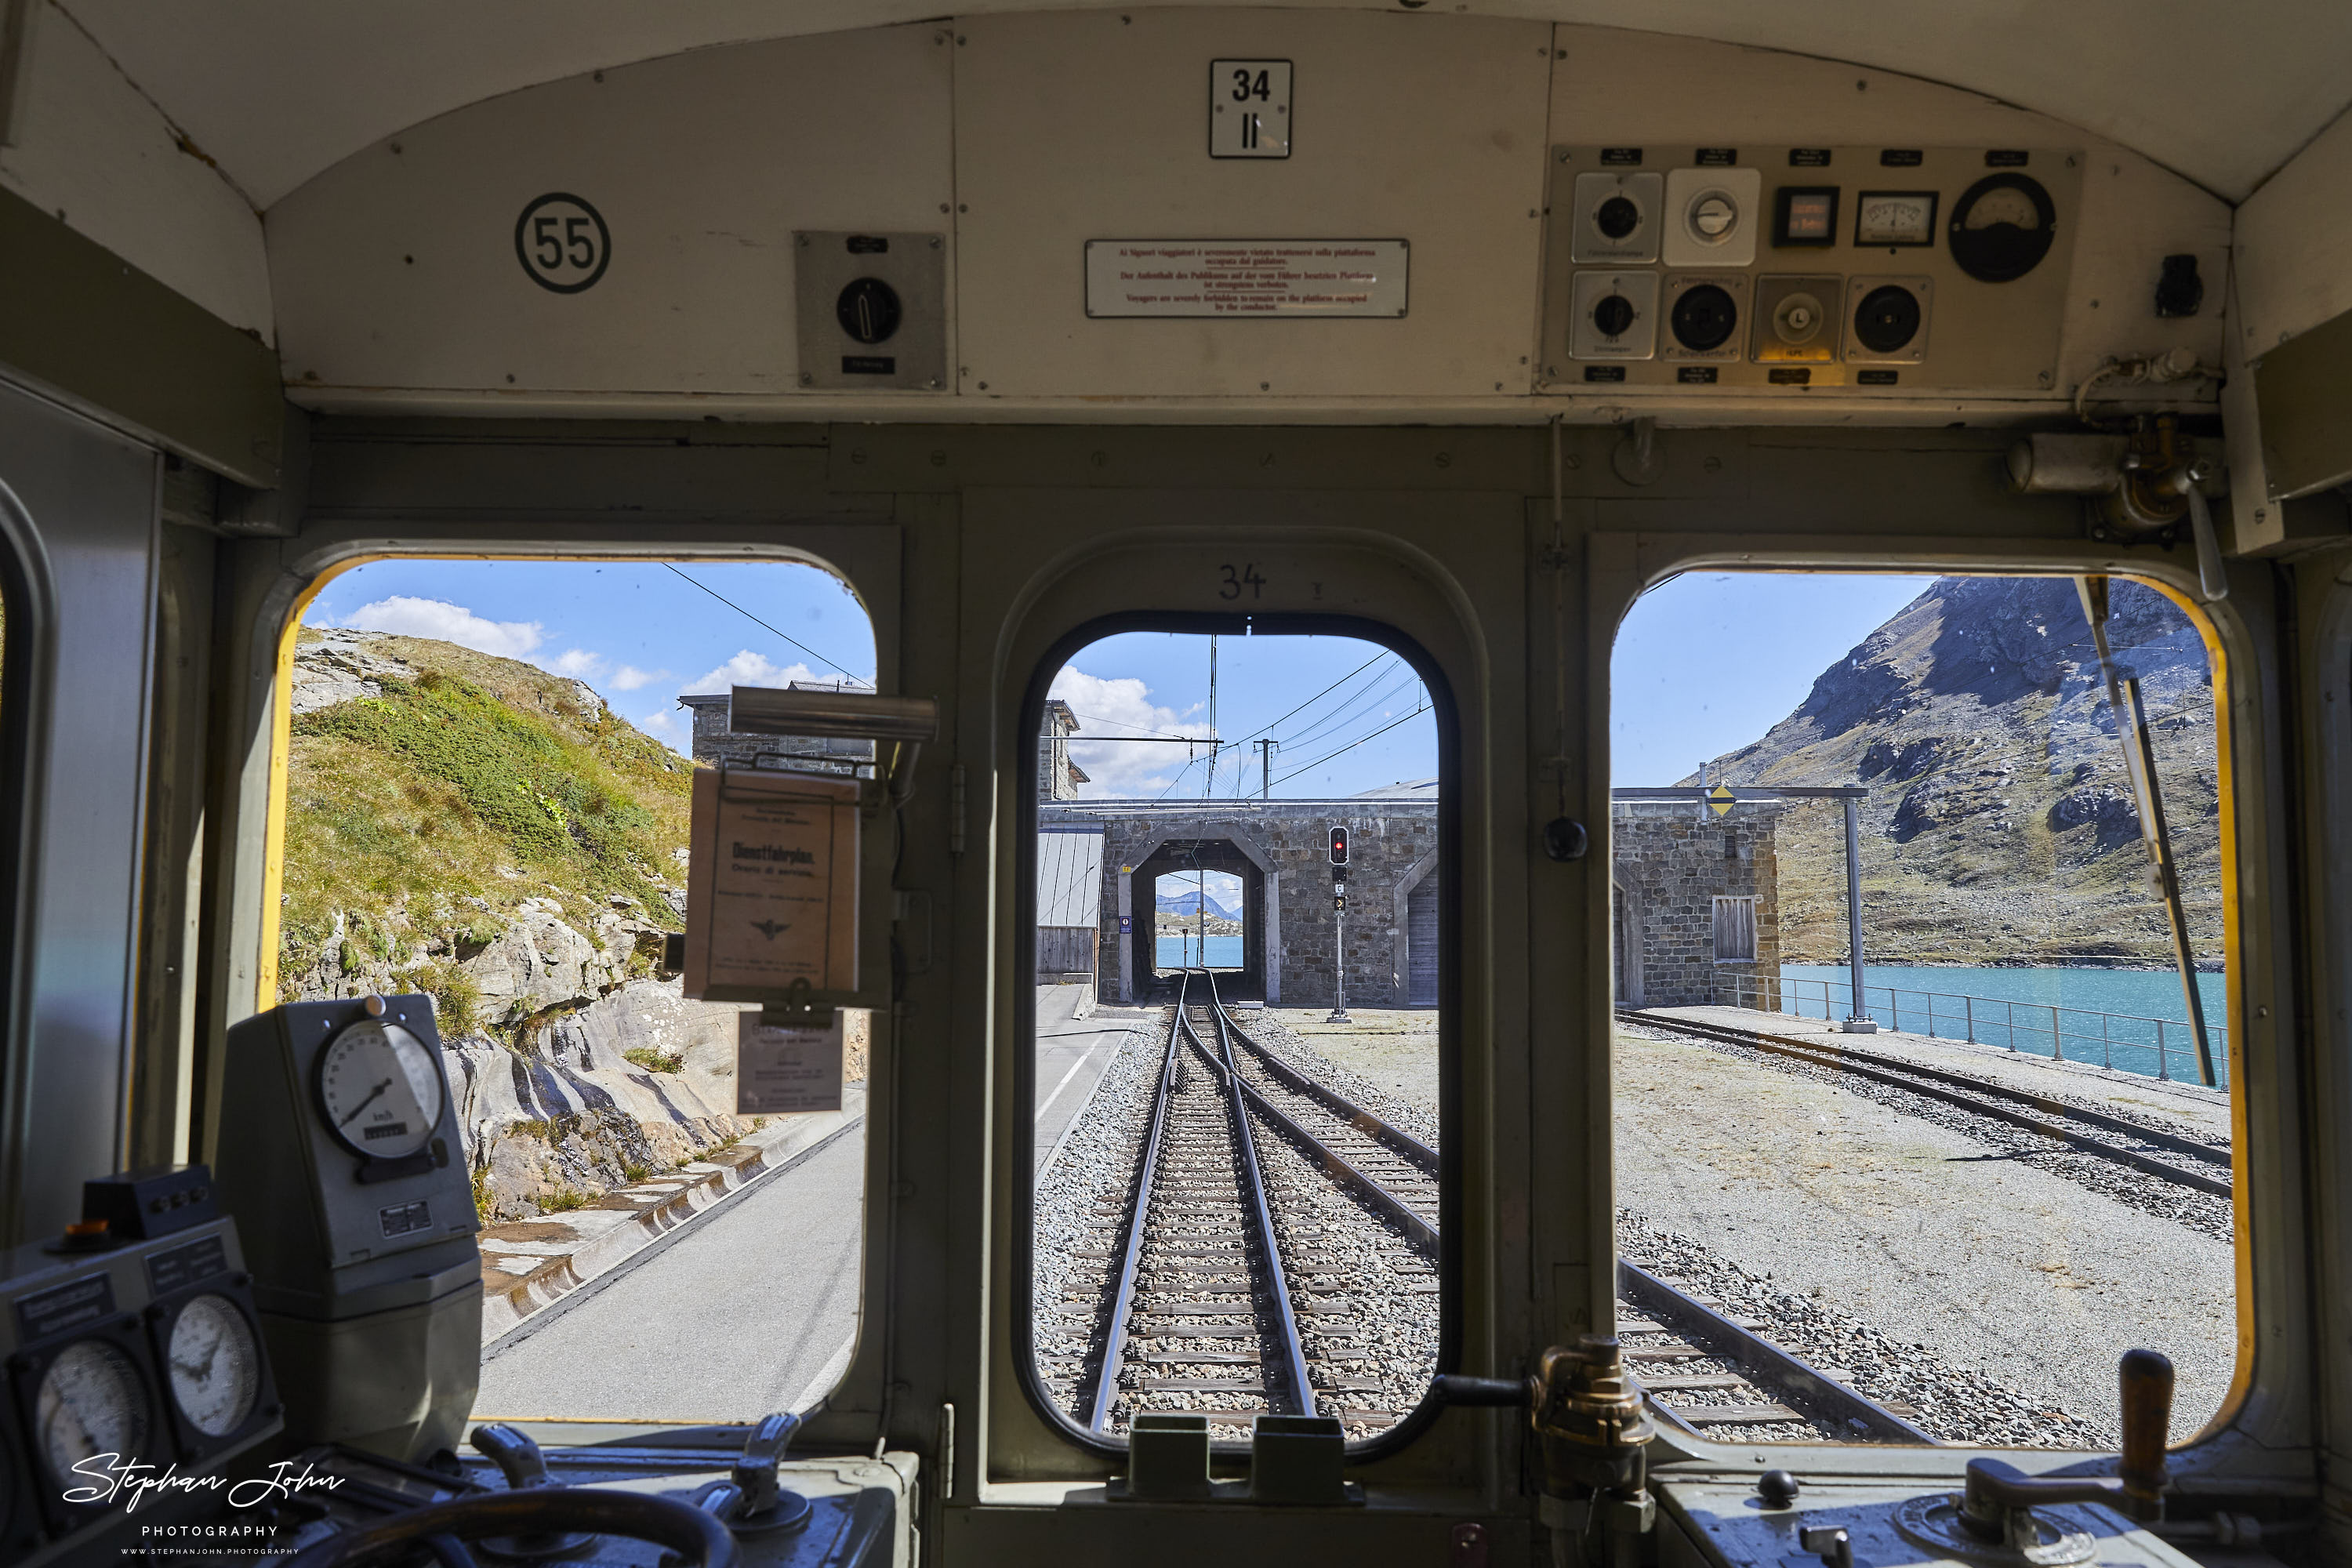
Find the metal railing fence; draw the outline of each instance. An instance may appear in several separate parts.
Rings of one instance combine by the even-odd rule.
[[[1864,984],[1862,1007],[1853,1005],[1851,982],[1790,977],[1726,975],[1719,978],[1735,1006],[1796,1016],[1827,1019],[1864,1016],[1891,1029],[1990,1046],[2059,1060],[2094,1062],[2114,1070],[2193,1083],[2197,1080],[2194,1031],[2184,1021],[2136,1016],[2053,1005]],[[2227,1029],[2208,1022],[2220,1086],[2228,1086]]]

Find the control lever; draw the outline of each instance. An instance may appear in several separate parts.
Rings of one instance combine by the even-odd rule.
[[[2125,1352],[2119,1369],[2122,1411],[2122,1458],[2117,1477],[2033,1478],[2001,1460],[1983,1457],[1969,1463],[1960,1518],[1970,1533],[1988,1542],[2031,1544],[2038,1539],[2030,1509],[2034,1505],[2084,1501],[2107,1503],[2140,1521],[2162,1519],[2162,1491],[2168,1479],[2165,1457],[2176,1373],[2168,1359],[2155,1351],[2137,1349]]]
[[[776,1414],[766,1416],[753,1427],[728,1480],[711,1484],[694,1500],[701,1509],[723,1520],[735,1534],[770,1533],[803,1527],[813,1515],[813,1506],[807,1498],[780,1486],[779,1465],[801,1422],[796,1415]]]
[[[1826,1568],[1855,1568],[1850,1531],[1843,1526],[1801,1527],[1800,1533],[1800,1542],[1803,1550],[1819,1556]]]
[[[538,1444],[524,1432],[505,1423],[478,1425],[471,1435],[470,1445],[497,1465],[510,1493],[560,1488],[562,1484],[549,1475],[544,1456]],[[481,1541],[485,1551],[496,1558],[526,1563],[552,1561],[582,1555],[593,1547],[599,1537],[591,1532],[541,1531]],[[460,1568],[459,1564],[444,1555],[444,1568]]]
[[[470,1445],[498,1466],[509,1491],[558,1484],[547,1473],[544,1457],[535,1440],[515,1427],[501,1422],[478,1426],[472,1433]]]

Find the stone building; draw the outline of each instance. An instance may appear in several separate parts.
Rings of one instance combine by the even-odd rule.
[[[730,693],[684,694],[677,700],[693,713],[691,755],[697,763],[846,774],[874,762],[874,742],[867,740],[829,739],[738,733],[729,730]],[[836,686],[794,682],[789,689],[840,690]]]
[[[1071,708],[1062,700],[1049,699],[1045,704],[1043,729],[1039,739],[1040,753],[1039,789],[1041,801],[1061,801],[1076,799],[1081,786],[1090,779],[1069,757],[1069,737],[1081,728]]]
[[[1651,1007],[1733,1004],[1775,991],[1780,972],[1775,827],[1781,803],[1744,801],[1721,816],[1696,801],[1619,800],[1612,803],[1611,826],[1615,1000],[1621,1005]]]
[[[1441,887],[1437,839],[1438,805],[1432,789],[1419,797],[1040,804],[1041,831],[1101,834],[1098,993],[1105,1003],[1149,1001],[1172,992],[1172,980],[1156,963],[1154,889],[1159,876],[1198,869],[1233,873],[1243,882],[1241,965],[1217,978],[1221,995],[1296,1006],[1328,1006],[1338,998],[1338,963],[1344,958],[1349,1006],[1433,1006],[1437,1003]],[[1340,953],[1328,833],[1337,824],[1350,828],[1344,954]]]

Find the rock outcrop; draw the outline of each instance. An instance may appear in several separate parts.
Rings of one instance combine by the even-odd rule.
[[[1755,743],[1708,764],[1709,781],[1801,784],[1864,783],[1872,792],[1861,807],[1867,954],[1878,963],[2166,963],[2171,952],[2162,909],[2148,894],[2138,820],[2095,647],[2072,580],[2063,578],[1942,578],[1818,678],[1804,702]],[[2124,674],[2137,678],[2156,733],[2159,779],[2200,959],[2220,961],[2219,806],[2211,681],[2202,637],[2181,610],[2151,588],[2116,583],[2109,637]],[[1780,929],[1785,954],[1798,962],[1843,960],[1843,829],[1836,808],[1796,807],[1780,822]]]
[[[280,947],[282,999],[422,992],[433,995],[478,1205],[486,1220],[516,1220],[579,1205],[728,1145],[754,1125],[733,1115],[737,1006],[689,1002],[659,969],[664,936],[683,923],[685,763],[627,725],[584,683],[446,644],[367,632],[304,631],[293,669],[295,745],[287,882],[305,896]],[[430,709],[430,732],[348,722],[338,715],[392,714],[454,691],[459,698]],[[481,801],[512,811],[508,790],[522,800],[530,839],[516,837]],[[853,1013],[846,1077],[864,1075],[864,1018]],[[521,758],[527,768],[485,769],[482,758]]]

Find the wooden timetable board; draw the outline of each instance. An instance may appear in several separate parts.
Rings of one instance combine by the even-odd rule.
[[[725,1002],[783,1002],[799,981],[818,996],[856,991],[856,928],[860,823],[857,781],[737,768],[698,769],[693,782],[684,993],[689,998]]]

